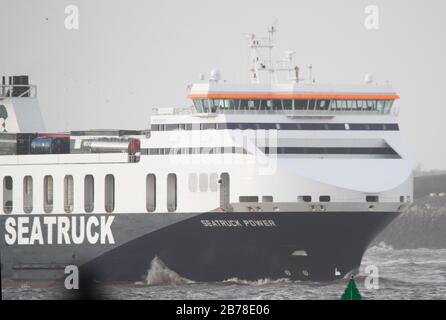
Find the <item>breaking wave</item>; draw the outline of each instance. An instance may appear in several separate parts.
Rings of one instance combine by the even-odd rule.
[[[390,245],[386,244],[383,240],[376,245],[374,245],[372,246],[367,249],[368,252],[390,252],[394,250],[394,248]]]
[[[271,284],[286,283],[290,283],[293,281],[287,278],[271,279],[267,278],[254,280],[245,280],[234,277],[235,278],[230,278],[226,280],[222,281],[222,283],[231,283],[249,285],[264,285]]]
[[[174,271],[168,268],[163,261],[156,256],[150,263],[150,267],[147,273],[145,280],[145,284],[150,285],[157,285],[176,284],[174,285],[181,284],[187,284],[194,283],[194,281],[182,277]]]

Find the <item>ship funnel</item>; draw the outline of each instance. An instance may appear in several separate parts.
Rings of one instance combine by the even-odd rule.
[[[8,132],[12,133],[25,132],[41,132],[45,131],[44,123],[42,117],[39,104],[37,98],[37,86],[29,84],[29,78],[26,74],[20,76],[12,76],[8,77],[8,83],[6,83],[6,77],[2,76],[2,83],[0,86],[0,133],[4,133]]]

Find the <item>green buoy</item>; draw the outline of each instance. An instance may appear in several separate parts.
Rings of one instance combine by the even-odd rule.
[[[341,297],[341,300],[361,300],[362,298],[360,293],[355,283],[353,276],[352,275],[345,290]]]

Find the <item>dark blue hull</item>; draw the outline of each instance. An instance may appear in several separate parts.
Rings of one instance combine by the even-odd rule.
[[[262,213],[203,213],[169,225],[117,246],[82,265],[80,269],[81,275],[97,281],[140,281],[144,279],[153,258],[158,257],[171,269],[183,277],[197,281],[220,281],[232,278],[251,280],[270,278],[288,278],[296,280],[327,281],[338,279],[359,268],[363,254],[371,241],[381,231],[399,214],[395,212],[281,212]]]

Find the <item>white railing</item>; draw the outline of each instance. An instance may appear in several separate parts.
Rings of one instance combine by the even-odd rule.
[[[353,114],[357,115],[368,114],[386,114],[390,112],[387,112],[375,110],[335,110],[331,109],[325,110],[256,110],[252,109],[248,110],[237,110],[221,109],[217,109],[214,113],[233,114],[265,114],[269,115],[276,114],[280,114],[288,116],[297,116],[320,115],[327,115],[331,116],[336,115],[349,115]]]
[[[254,109],[238,110],[222,108],[218,108],[211,111],[199,113],[194,107],[182,108],[178,108],[152,108],[152,115],[202,115],[206,114],[210,115],[225,114],[247,114],[255,115],[253,114],[262,115],[275,115],[280,114],[293,117],[306,116],[319,116],[323,115],[327,116],[344,115],[357,115],[372,114],[376,115],[389,114],[396,115],[396,111],[394,107],[390,110],[369,110],[365,109],[359,110],[343,110],[329,109],[311,110],[307,109],[301,110],[292,109],[288,110],[262,110]]]
[[[194,107],[174,107],[170,108],[152,108],[152,115],[186,115],[193,114],[197,113],[197,112]]]
[[[35,85],[0,85],[0,97],[4,98],[9,97],[28,97],[35,98],[37,95],[37,86]]]

